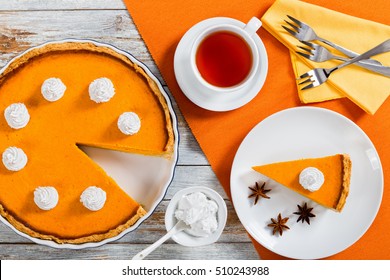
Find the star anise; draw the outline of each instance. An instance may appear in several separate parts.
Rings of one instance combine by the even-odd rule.
[[[264,189],[265,185],[265,183],[264,181],[262,185],[261,188],[257,182],[255,183],[255,187],[249,187],[249,188],[253,193],[248,196],[248,198],[255,197],[255,199],[254,204],[256,205],[260,197],[267,198],[265,199],[270,199],[270,197],[265,194],[271,190],[269,189]]]
[[[284,230],[290,229],[286,224],[289,219],[288,217],[284,218],[282,218],[280,213],[279,212],[277,220],[271,218],[271,222],[273,223],[268,224],[268,227],[273,227],[273,231],[272,233],[274,236],[276,232],[279,232],[279,235],[282,236]]]
[[[303,205],[304,206],[297,205],[299,210],[298,212],[294,212],[293,214],[299,215],[297,222],[302,221],[302,224],[305,220],[310,226],[310,218],[315,217],[316,216],[312,213],[310,212],[314,209],[311,207],[312,208],[308,208],[306,201]]]

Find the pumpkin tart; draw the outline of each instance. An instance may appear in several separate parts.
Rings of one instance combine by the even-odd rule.
[[[258,166],[254,166],[253,169],[269,178],[286,187],[306,197],[323,206],[339,212],[343,209],[349,192],[351,171],[351,161],[349,156],[345,154],[338,154],[319,158],[311,158],[295,160],[283,162],[279,162]],[[324,182],[320,189],[315,191],[310,191],[306,189],[300,184],[299,179],[300,174],[305,168],[313,167],[321,171],[324,177]]]
[[[174,136],[171,118],[166,100],[155,81],[140,67],[126,56],[107,46],[98,45],[88,42],[63,42],[47,44],[30,50],[11,62],[0,74],[0,110],[4,111],[10,104],[23,103],[27,109],[31,119],[25,127],[18,129],[11,128],[5,118],[0,118],[0,153],[10,147],[22,148],[28,159],[27,163],[20,171],[10,171],[0,163],[0,214],[18,230],[32,237],[61,243],[78,244],[88,242],[97,242],[116,236],[131,226],[146,213],[143,207],[120,188],[112,178],[83,152],[79,149],[79,145],[89,146],[143,155],[171,158],[174,151]],[[108,102],[96,103],[89,96],[88,87],[94,80],[104,77],[110,80],[115,88],[115,94]],[[58,191],[58,203],[52,210],[42,210],[34,202],[34,191],[40,186],[52,186]],[[95,186],[105,192],[106,198],[103,208],[93,212],[80,202],[80,196],[89,186]],[[60,78],[66,88],[62,98],[54,102],[50,102],[41,95],[41,87],[44,81],[52,77]],[[135,135],[125,135],[118,129],[117,122],[120,115],[125,112],[134,112],[138,115],[142,125]]]

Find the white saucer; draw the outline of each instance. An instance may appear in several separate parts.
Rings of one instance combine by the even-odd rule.
[[[246,104],[256,96],[264,84],[268,70],[268,60],[267,56],[262,55],[260,59],[260,64],[254,78],[250,84],[233,92],[221,94],[205,87],[197,81],[190,67],[190,54],[192,45],[198,34],[210,26],[223,23],[226,23],[241,27],[246,25],[242,22],[231,18],[221,17],[215,17],[200,22],[188,30],[182,38],[177,47],[174,58],[174,72],[179,86],[188,99],[200,107],[213,111],[227,111],[236,109]],[[253,38],[260,52],[266,54],[265,48],[259,36],[255,35]]]

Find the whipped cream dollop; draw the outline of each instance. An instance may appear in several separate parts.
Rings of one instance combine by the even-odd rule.
[[[113,84],[110,79],[103,77],[104,78],[99,78],[93,81],[89,86],[89,95],[91,100],[97,103],[107,102],[113,97],[115,93],[115,89]]]
[[[195,192],[184,196],[179,200],[177,209],[175,212],[175,217],[190,226],[190,229],[185,230],[192,235],[200,237],[205,237],[209,235],[215,231],[218,227],[217,214],[218,210],[218,206],[216,202],[208,198],[204,193],[200,192]]]
[[[22,149],[15,147],[9,147],[3,152],[2,156],[2,160],[4,165],[8,170],[13,171],[18,171],[22,169],[26,166],[27,162],[28,161],[27,156]]]
[[[50,78],[46,80],[42,84],[41,88],[41,92],[44,98],[49,101],[52,102],[56,101],[63,97],[64,94],[66,90],[66,86],[64,84],[59,78]]]
[[[139,117],[136,113],[132,112],[126,112],[122,114],[121,114],[117,122],[118,127],[121,132],[126,135],[133,135],[137,133],[140,130],[141,126],[141,121]]]
[[[19,129],[25,127],[28,123],[30,119],[30,116],[27,107],[22,103],[14,103],[10,105],[5,109],[4,114],[6,120],[9,126],[14,129]]]
[[[97,211],[101,209],[104,205],[106,200],[106,192],[100,188],[99,188],[95,186],[91,186],[84,190],[80,197],[80,200],[86,208],[92,211]]]
[[[43,186],[36,188],[34,191],[34,201],[35,203],[40,209],[45,210],[50,210],[54,208],[58,203],[59,199],[59,196],[57,191],[54,187],[50,186]]]
[[[300,173],[299,178],[299,183],[307,190],[311,191],[311,192],[319,190],[323,184],[325,180],[323,173],[318,169],[313,167],[310,167],[306,168]]]

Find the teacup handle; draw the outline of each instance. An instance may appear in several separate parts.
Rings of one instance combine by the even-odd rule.
[[[249,22],[245,25],[244,30],[251,36],[253,36],[260,27],[261,27],[262,23],[258,18],[254,17],[252,17]]]

